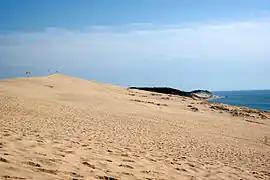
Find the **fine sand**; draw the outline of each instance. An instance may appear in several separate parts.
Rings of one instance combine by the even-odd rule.
[[[270,123],[269,114],[265,113],[257,115],[244,115],[214,107],[209,103],[187,98],[128,89],[122,87],[98,83],[64,75],[52,75],[44,77],[9,79],[0,81],[0,179],[124,179],[151,179],[207,180],[222,179],[226,180],[243,179],[270,179]]]

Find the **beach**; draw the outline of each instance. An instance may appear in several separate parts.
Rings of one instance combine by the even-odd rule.
[[[0,179],[7,179],[150,179],[213,180],[270,179],[270,117],[269,113],[257,110],[217,104],[191,98],[149,92],[124,88],[119,86],[90,81],[60,74],[55,74],[49,76],[0,80]]]

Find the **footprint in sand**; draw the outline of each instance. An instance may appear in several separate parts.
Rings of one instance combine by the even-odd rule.
[[[121,154],[120,156],[125,157],[129,157],[129,156],[126,152],[125,154]]]
[[[83,162],[82,163],[82,164],[93,169],[95,169],[97,168],[93,165],[85,161]]]
[[[0,177],[2,178],[0,179],[25,179],[27,178],[13,176],[5,175]]]
[[[48,160],[54,163],[56,163],[60,164],[64,161],[60,159],[51,158],[49,159]]]
[[[50,174],[57,175],[58,171],[56,170],[47,169],[41,168],[37,168],[37,170],[42,172]]]
[[[147,170],[143,170],[145,171],[141,171],[141,173],[152,175],[160,175],[161,173],[155,171]]]
[[[175,168],[177,171],[188,172],[186,169],[182,168]]]
[[[4,133],[3,136],[8,137],[12,135],[8,133]]]
[[[130,169],[134,169],[132,166],[124,164],[120,164],[119,167],[129,168]]]
[[[30,161],[23,163],[25,164],[36,167],[41,167],[41,165],[37,163]]]
[[[178,162],[171,162],[172,165],[177,165],[181,166],[182,164]]]
[[[44,144],[44,141],[40,139],[37,139],[36,141],[41,144]]]
[[[127,159],[124,159],[121,161],[126,162],[131,162],[131,163],[135,162],[135,161]]]
[[[82,178],[85,177],[75,172],[63,172],[64,174],[69,175],[76,178]]]
[[[68,154],[75,154],[75,152],[71,150],[59,150],[62,152]]]
[[[0,162],[9,163],[9,161],[2,157],[0,157]]]
[[[15,140],[20,141],[23,139],[21,137],[17,137],[16,139],[15,137]]]
[[[43,156],[47,156],[47,154],[38,152],[34,152],[34,154],[40,155]]]
[[[109,149],[108,148],[107,152],[112,153],[113,151]]]
[[[112,160],[108,159],[104,160],[108,162],[114,162]]]
[[[134,176],[132,173],[124,172],[120,173],[127,176]]]
[[[49,166],[58,164],[62,164],[63,162],[67,162],[66,161],[59,159],[50,158],[48,159],[42,158],[44,159],[40,159],[40,163],[41,162],[44,164]]]
[[[54,155],[62,157],[65,157],[65,155],[60,153],[53,153]]]
[[[190,163],[186,163],[187,165],[193,168],[196,166]]]
[[[145,177],[146,180],[154,180],[156,179],[152,178]]]
[[[98,179],[109,180],[119,180],[117,178],[106,176],[97,176]]]
[[[156,160],[151,158],[146,157],[147,160],[154,162],[156,162]]]

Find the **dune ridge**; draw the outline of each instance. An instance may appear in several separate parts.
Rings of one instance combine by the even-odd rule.
[[[49,76],[0,80],[0,179],[180,179],[195,180],[222,179],[226,180],[237,179],[270,179],[270,124],[269,113],[253,111],[236,107],[218,105],[204,101],[185,97],[148,92],[95,82],[60,74],[55,74]]]

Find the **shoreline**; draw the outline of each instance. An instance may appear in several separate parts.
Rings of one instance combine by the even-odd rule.
[[[270,113],[270,109],[265,109],[257,107],[251,107],[243,103],[243,105],[236,105],[231,103],[227,103],[225,100],[225,102],[221,100],[220,102],[219,99],[226,99],[226,97],[219,97],[217,98],[211,98],[207,100],[207,101],[211,103],[215,103],[224,104],[237,107],[243,107],[252,109],[256,109],[262,111],[262,112],[266,112]]]

